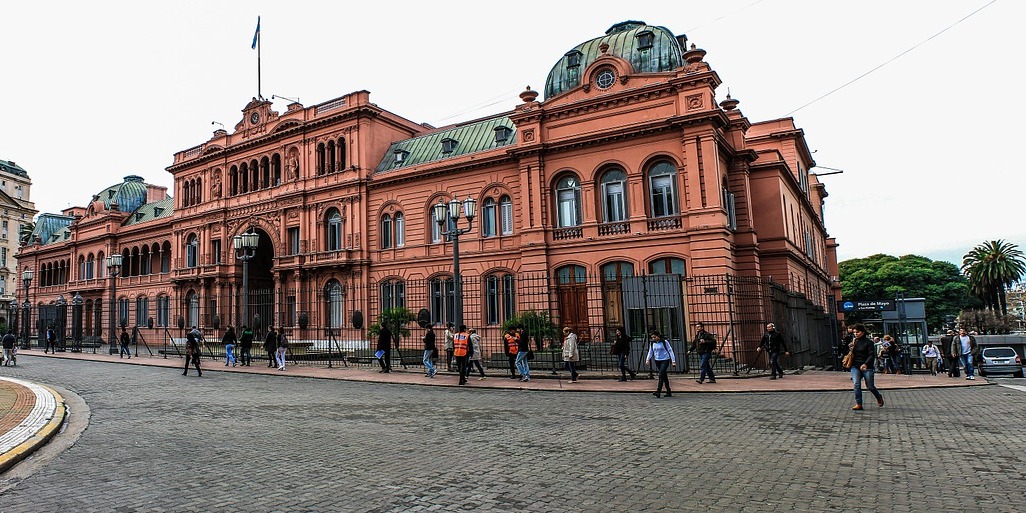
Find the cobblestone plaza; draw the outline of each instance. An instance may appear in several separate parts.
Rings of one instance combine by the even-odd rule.
[[[851,412],[851,392],[678,393],[671,399],[657,399],[648,394],[509,390],[419,386],[303,378],[285,375],[216,372],[212,364],[200,379],[168,368],[32,357],[5,371],[5,375],[41,383],[85,401],[86,409],[69,400],[70,415],[89,419],[75,444],[23,477],[3,476],[0,512],[68,511],[726,511],[1020,511],[1026,507],[1022,421],[1026,416],[1023,391],[999,386],[885,390],[886,407]]]

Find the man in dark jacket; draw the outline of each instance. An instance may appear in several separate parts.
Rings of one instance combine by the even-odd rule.
[[[16,366],[15,347],[17,339],[13,331],[9,329],[2,339],[3,359],[3,365],[6,366],[13,363]]]
[[[251,366],[251,359],[252,361],[251,353],[254,337],[254,333],[249,327],[244,325],[242,328],[240,339],[240,351],[241,365],[246,366]]]
[[[946,364],[948,377],[958,377],[960,374],[959,365],[959,361],[957,357],[953,357],[952,352],[952,344],[955,337],[954,331],[949,329],[944,336],[941,337],[940,342],[940,348],[941,354],[944,359]]]
[[[378,354],[382,355],[378,357],[381,368],[380,373],[389,373],[391,369],[390,355],[392,342],[392,334],[388,326],[382,323],[380,326],[379,336],[376,348]]]
[[[715,336],[705,330],[703,323],[700,322],[695,325],[697,331],[690,348],[690,352],[697,352],[700,359],[700,378],[695,381],[701,385],[708,377],[709,383],[716,383],[715,376],[711,367],[711,357],[716,348],[716,341]]]
[[[779,364],[779,357],[782,352],[786,355],[792,354],[787,349],[784,338],[781,333],[776,330],[774,322],[766,324],[766,332],[763,336],[759,346],[758,351],[766,351],[769,356],[769,360],[771,372],[771,380],[775,380],[778,376],[783,379],[784,374]]]
[[[263,346],[268,357],[268,368],[276,368],[276,356],[278,341],[278,336],[276,331],[272,326],[268,326],[268,331]]]

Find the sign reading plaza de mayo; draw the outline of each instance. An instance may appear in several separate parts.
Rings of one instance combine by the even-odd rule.
[[[851,300],[843,299],[841,303],[841,310],[844,312],[882,311],[892,311],[896,309],[896,302],[894,299],[880,300]]]

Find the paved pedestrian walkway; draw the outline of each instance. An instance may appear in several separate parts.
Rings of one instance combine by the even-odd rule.
[[[0,376],[0,474],[29,455],[58,432],[65,418],[64,402],[60,395],[48,388],[23,380]]]
[[[62,398],[49,388],[18,379],[0,377],[0,473],[23,459],[48,441],[59,429],[66,413]],[[227,367],[217,360],[203,359],[201,366],[204,372],[243,373],[339,380],[444,387],[458,387],[457,374],[443,371],[432,378],[426,378],[421,367],[395,368],[391,373],[381,373],[374,367],[352,365],[328,367],[314,364],[290,365],[284,372],[268,366],[261,360],[248,367]],[[691,375],[673,375],[670,380],[675,394],[835,391],[851,390],[849,373],[824,371],[793,372],[784,378],[772,380],[765,376],[738,376],[721,375],[715,383],[698,384]],[[476,374],[470,378],[467,388],[514,389],[546,391],[629,393],[652,393],[656,383],[646,372],[638,374],[637,380],[619,382],[616,375],[583,372],[577,383],[571,383],[565,373],[534,372],[529,383],[510,378],[507,369],[491,369],[484,380],[479,380]],[[167,367],[169,372],[184,368],[183,358],[156,356],[137,356],[130,359],[104,353],[60,353],[46,354],[35,351],[24,351],[18,356],[104,362],[115,364]],[[987,380],[969,381],[945,376],[913,375],[878,375],[875,383],[881,389],[911,389],[987,385]],[[186,379],[200,379],[193,368]]]

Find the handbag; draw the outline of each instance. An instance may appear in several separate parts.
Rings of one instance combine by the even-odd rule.
[[[842,361],[842,367],[845,369],[849,369],[852,367],[854,358],[854,350],[853,345],[849,347],[849,352],[845,355]]]
[[[529,349],[527,355],[526,360],[534,360],[534,354],[533,350]]]

